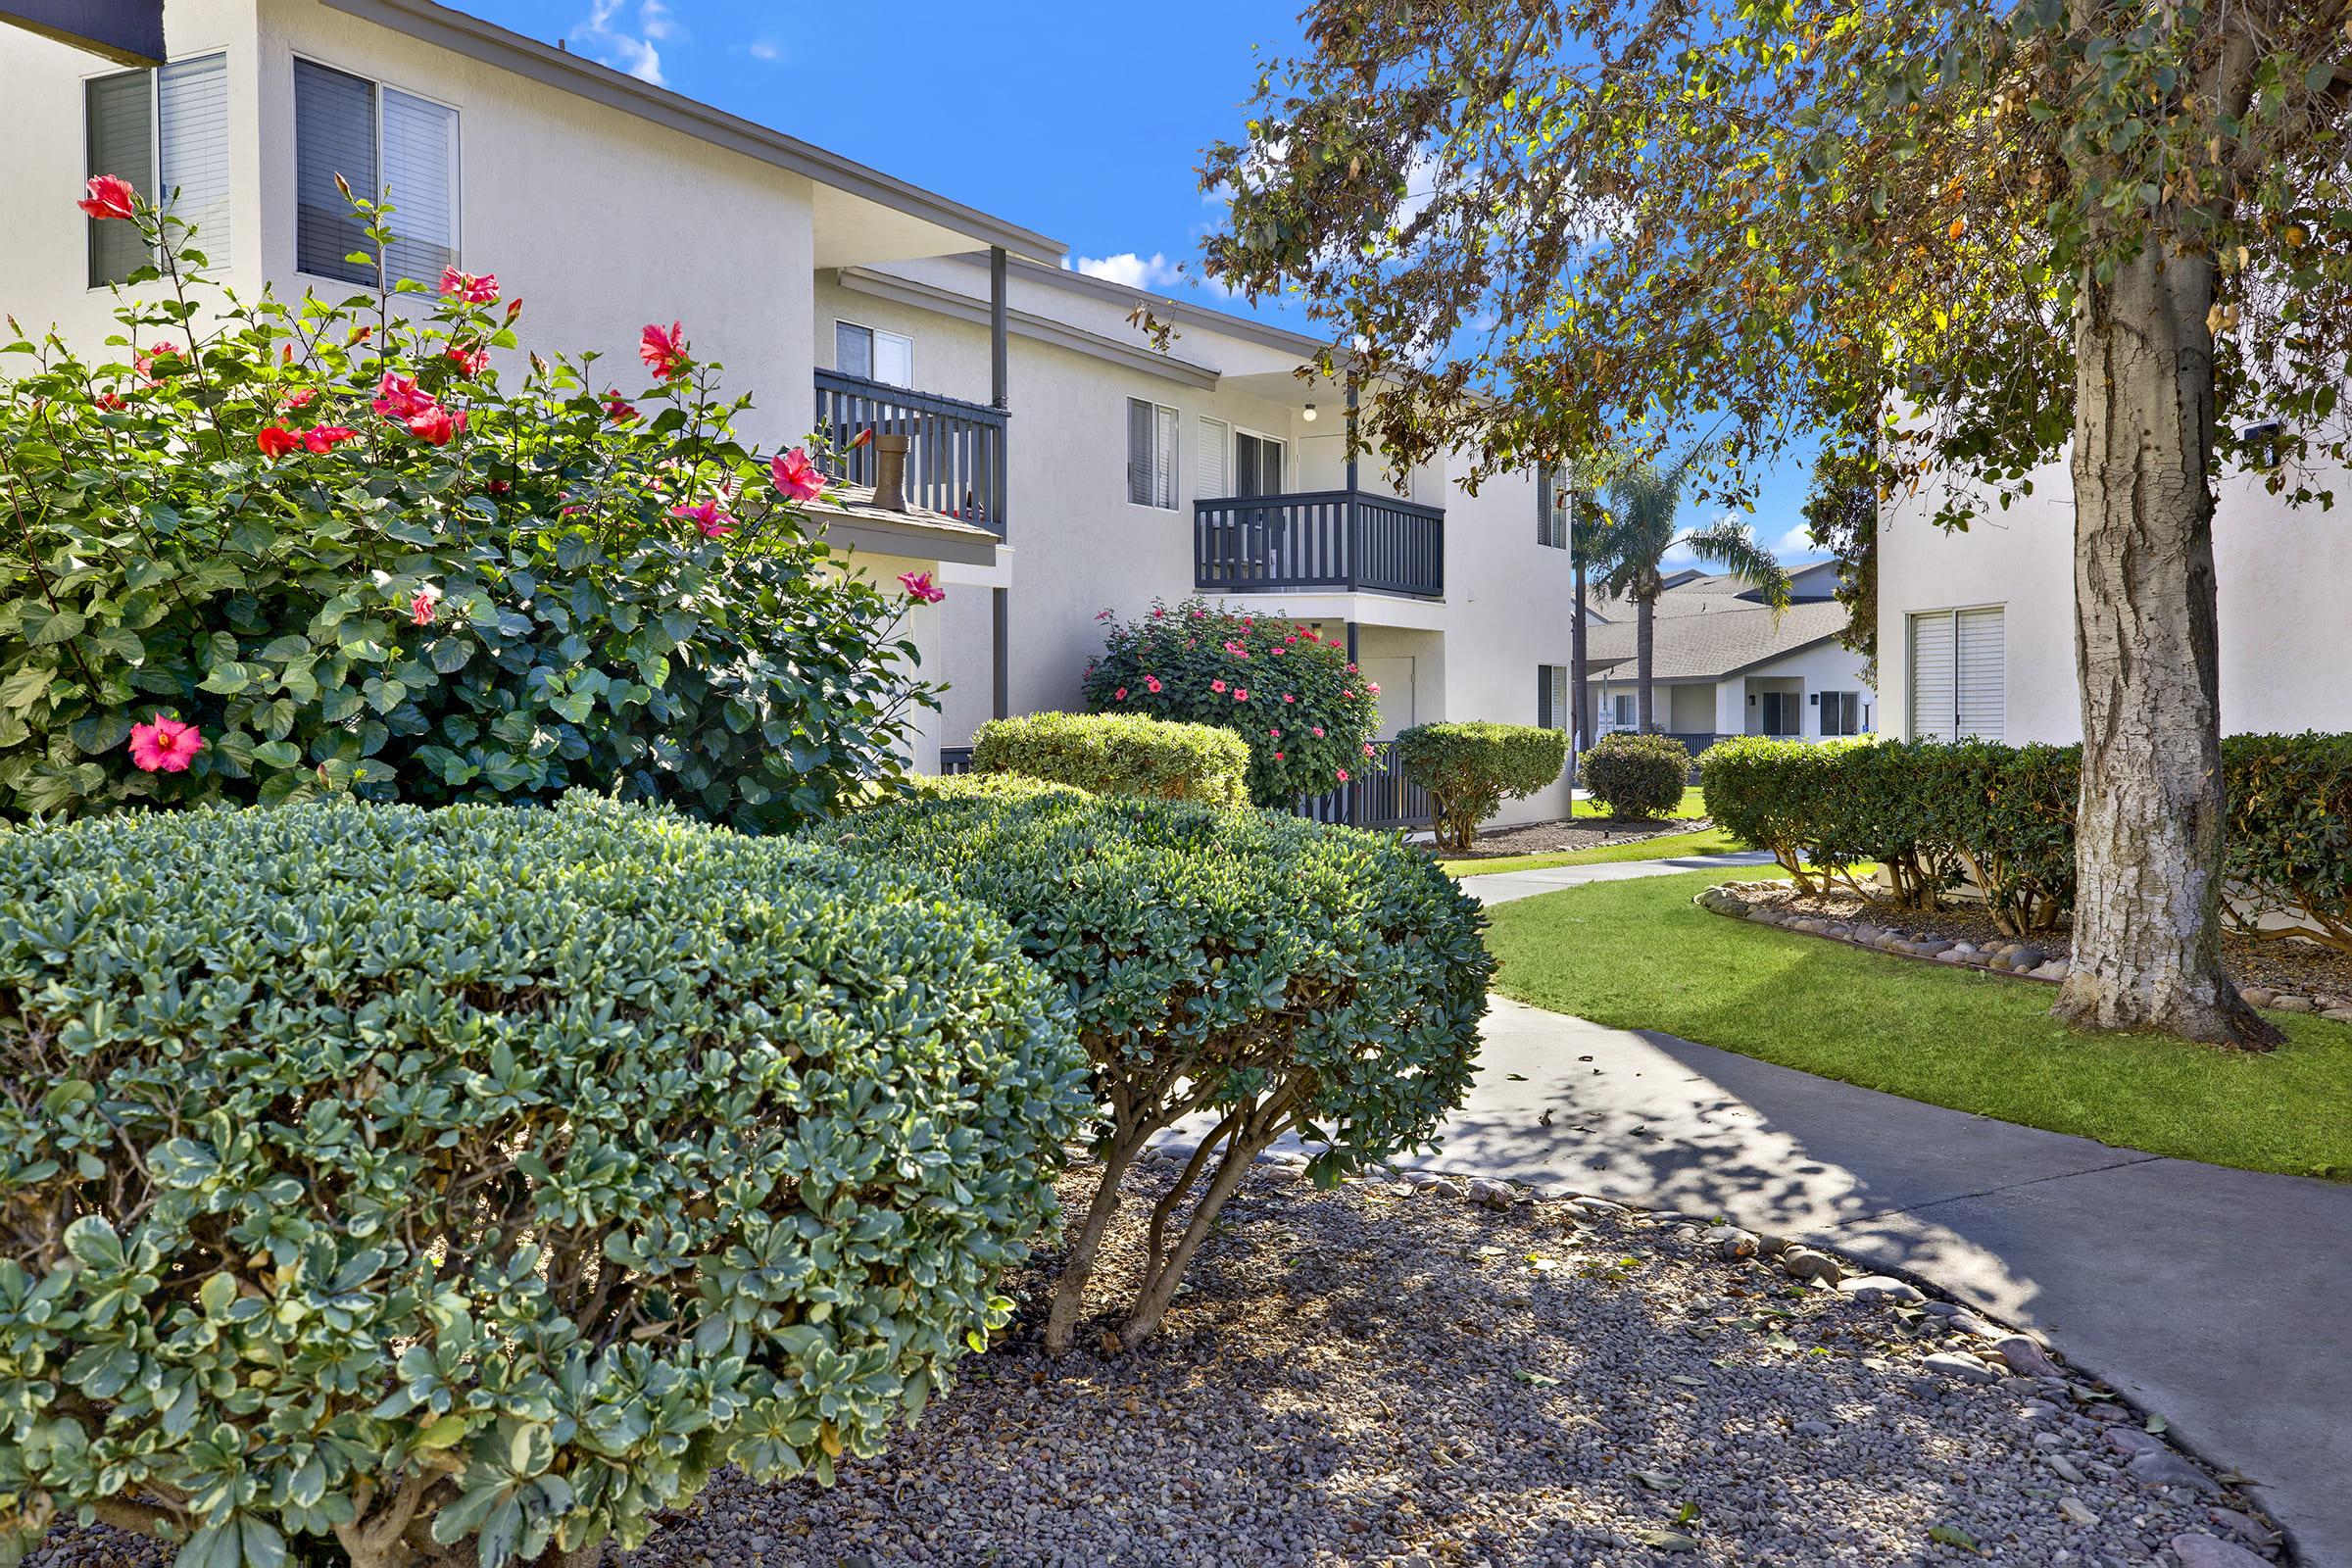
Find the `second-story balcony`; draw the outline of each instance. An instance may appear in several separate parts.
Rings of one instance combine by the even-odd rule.
[[[909,437],[904,491],[907,503],[985,527],[1004,537],[1006,524],[1006,411],[819,368],[814,373],[817,432],[831,445],[833,477],[855,484],[873,484],[876,456],[870,444],[853,449],[852,444],[863,430]]]
[[[1298,592],[1367,592],[1434,598],[1445,594],[1444,509],[1367,491],[1344,490],[1201,500],[1195,503],[1196,588],[1204,593]]]

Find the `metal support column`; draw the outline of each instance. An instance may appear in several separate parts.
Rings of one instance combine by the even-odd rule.
[[[999,410],[1008,410],[1008,315],[1006,251],[1002,246],[990,248],[991,402]],[[997,718],[1009,717],[1008,663],[1008,589],[1000,586],[992,590],[992,713]],[[999,492],[1009,497],[1009,474],[999,476]],[[1010,432],[1007,428],[1001,451],[1007,469]],[[996,518],[1001,535],[1005,530],[1005,517]]]

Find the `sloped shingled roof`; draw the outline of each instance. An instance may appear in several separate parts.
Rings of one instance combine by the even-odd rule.
[[[1770,608],[1719,594],[1705,595],[1713,602],[1709,608],[1678,603],[1671,612],[1662,600],[1653,627],[1653,676],[1661,680],[1718,678],[1817,643],[1843,630],[1850,619],[1846,609],[1833,602],[1798,603],[1777,616]],[[1619,671],[1631,675],[1635,664],[1637,627],[1628,606],[1627,618],[1590,626],[1587,636],[1592,661],[1619,662]],[[1666,602],[1685,596],[1679,590],[1663,597]]]

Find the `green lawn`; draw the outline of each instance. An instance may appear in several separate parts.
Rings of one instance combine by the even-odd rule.
[[[1604,848],[1483,859],[1449,859],[1439,862],[1446,871],[1458,877],[1566,865],[1671,858],[1692,856],[1734,853],[1747,848],[1721,829],[1708,828],[1700,831],[1669,835]]]
[[[2043,984],[1938,966],[1711,915],[1689,901],[1722,874],[1704,871],[1575,888],[1494,906],[1489,943],[1502,963],[1496,989],[1520,1001],[1618,1027],[1659,1029],[1699,1043],[1914,1099],[2143,1151],[2251,1169],[2352,1179],[2352,1024],[2276,1013],[2290,1041],[2270,1055],[2232,1053],[2150,1036],[2093,1036],[2066,1030],[2047,1015],[2055,991]]]
[[[1672,819],[1690,819],[1702,817],[1706,814],[1701,792],[1696,786],[1686,787],[1681,804],[1667,814]],[[1579,799],[1574,802],[1573,812],[1577,817],[1592,817],[1606,814],[1598,805],[1591,800]]]

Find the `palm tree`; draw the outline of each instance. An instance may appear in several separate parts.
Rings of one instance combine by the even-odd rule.
[[[1788,592],[1788,576],[1746,524],[1727,516],[1705,529],[1677,532],[1676,517],[1690,460],[1688,456],[1664,470],[1644,462],[1623,466],[1609,482],[1605,512],[1596,524],[1592,566],[1599,593],[1633,602],[1637,612],[1638,728],[1645,733],[1653,731],[1654,607],[1665,587],[1660,562],[1679,550],[1753,583],[1776,610],[1787,607]]]

